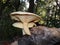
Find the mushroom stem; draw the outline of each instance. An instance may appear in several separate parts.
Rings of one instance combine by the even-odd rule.
[[[23,23],[24,30],[25,34],[30,35],[31,35],[31,34],[28,27],[28,23]]]

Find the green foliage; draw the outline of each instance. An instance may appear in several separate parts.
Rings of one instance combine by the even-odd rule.
[[[41,21],[38,23],[45,25],[49,27],[60,27],[60,23],[59,25],[60,21],[60,13],[59,12],[60,8],[58,4],[58,0],[37,0],[36,10],[36,14],[40,15],[42,18],[43,19],[41,23]]]
[[[17,36],[17,35],[20,36],[21,35],[21,29],[19,29],[12,26],[13,23],[15,22],[11,20],[10,15],[9,15],[11,12],[13,12],[13,11],[17,11],[18,9],[16,9],[15,5],[13,3],[16,0],[12,1],[12,0],[6,0],[6,1],[5,0],[2,0],[0,1],[0,41],[3,41],[3,40],[12,40],[14,36],[14,37]],[[5,2],[4,1],[5,1]]]

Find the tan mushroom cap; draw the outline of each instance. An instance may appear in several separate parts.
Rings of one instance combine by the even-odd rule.
[[[27,12],[23,12],[17,11],[19,12],[14,12],[10,14],[11,18],[18,21],[22,21],[20,23],[16,23],[12,25],[15,27],[21,28],[25,29],[22,31],[26,33],[25,34],[31,35],[29,28],[30,26],[31,28],[34,24],[35,23],[32,24],[31,22],[37,22],[41,19],[40,16],[37,15],[32,13]]]
[[[12,12],[10,15],[12,19],[23,22],[36,22],[40,20],[41,18],[41,17],[33,13],[26,12],[22,12],[18,11],[19,12]]]
[[[20,22],[15,22],[17,23],[13,23],[12,26],[19,28],[23,28],[23,24]],[[31,23],[28,23],[28,27],[30,28],[34,26],[35,25],[32,21]]]

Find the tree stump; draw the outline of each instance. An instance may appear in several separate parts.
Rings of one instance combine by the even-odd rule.
[[[19,39],[18,43],[21,45],[53,45],[58,42],[60,41],[60,28],[50,28],[43,26],[38,26],[36,27],[32,27],[34,28],[30,29],[31,33],[31,36],[27,36],[27,35],[24,36],[20,39]]]
[[[19,38],[18,43],[18,45],[53,45],[57,44],[58,45],[57,42],[59,42],[60,42],[60,28],[50,28],[43,26],[36,26],[38,27],[34,27],[30,29],[31,35],[30,36],[28,35],[24,35],[23,37]],[[60,43],[59,43],[59,44],[60,44]]]

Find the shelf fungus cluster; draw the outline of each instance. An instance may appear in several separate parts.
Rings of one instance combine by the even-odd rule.
[[[41,17],[33,13],[26,12],[22,12],[18,11],[19,12],[13,12],[10,14],[11,18],[12,19],[18,21],[12,24],[14,27],[21,28],[23,29],[23,35],[28,34],[26,35],[31,35],[29,28],[34,27],[32,26],[37,25],[35,23],[39,21],[41,18]]]

